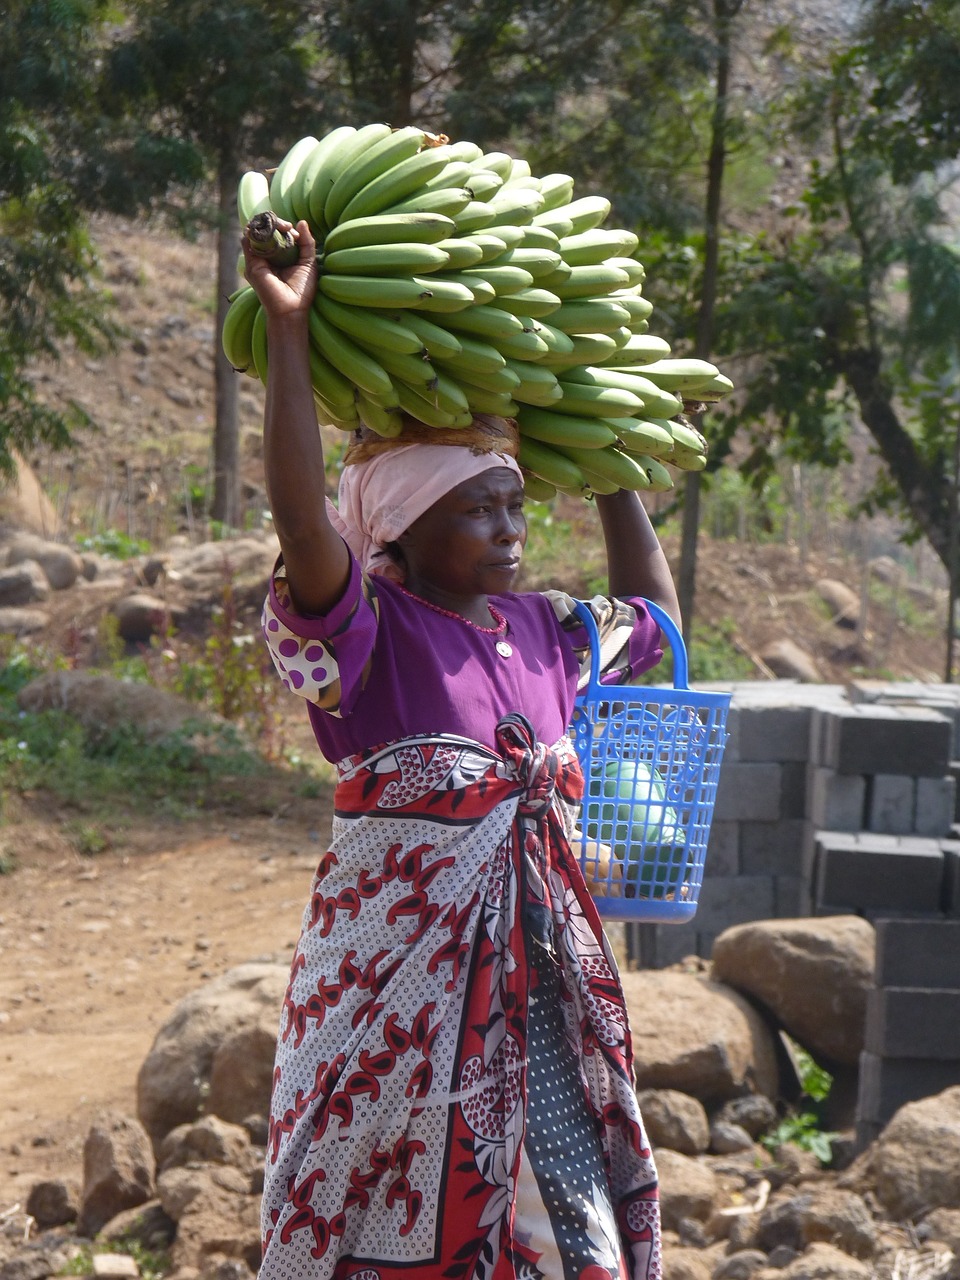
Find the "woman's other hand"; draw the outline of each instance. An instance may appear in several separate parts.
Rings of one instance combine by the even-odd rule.
[[[299,246],[299,260],[291,266],[276,268],[265,258],[252,252],[246,233],[240,238],[245,260],[245,276],[257,293],[268,319],[278,320],[308,314],[316,292],[318,274],[316,259],[316,243],[307,222],[302,220],[295,225],[278,218],[278,225],[281,230],[292,230]]]

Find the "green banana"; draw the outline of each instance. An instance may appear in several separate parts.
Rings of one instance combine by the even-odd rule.
[[[572,267],[568,278],[562,282],[546,285],[564,301],[598,297],[617,289],[622,289],[630,283],[626,272],[616,267],[600,264],[596,265]]]
[[[365,126],[370,132],[369,143],[344,166],[331,188],[324,205],[324,217],[329,228],[335,226],[349,203],[365,186],[400,162],[418,153],[427,138],[422,130],[412,126],[393,130],[386,126]],[[369,207],[352,216],[361,216],[383,211],[377,208]],[[362,128],[358,133],[358,137],[365,132]]]
[[[421,354],[425,348],[421,339],[408,323],[399,321],[366,307],[355,307],[337,302],[318,291],[313,304],[326,320],[363,345],[407,355]]]
[[[295,203],[302,209],[318,242],[322,241],[328,229],[323,217],[323,204],[337,174],[340,154],[345,151],[348,141],[356,135],[358,129],[346,125],[335,128],[324,136],[307,157],[300,171],[295,196]]]
[[[422,344],[431,360],[455,357],[462,352],[462,344],[460,339],[447,329],[436,324],[424,316],[409,310],[403,310],[398,318],[402,324],[412,330]]]
[[[621,270],[629,277],[629,287],[634,288],[640,287],[646,279],[646,271],[642,264],[634,258],[626,255],[612,255],[604,260],[606,266]]]
[[[616,350],[616,342],[612,335],[599,333],[568,334],[573,345],[571,353],[556,356],[546,355],[540,363],[545,367],[553,369],[568,368],[576,365],[593,364],[601,364],[605,358]]]
[[[438,408],[455,415],[467,412],[474,412],[465,391],[454,378],[443,372],[438,372],[428,389],[429,395]]]
[[[479,288],[469,287],[459,279],[448,273],[442,278],[438,275],[416,278],[417,282],[427,287],[427,296],[416,305],[422,310],[446,313],[456,313],[473,306],[477,298]]]
[[[541,442],[532,438],[521,430],[517,460],[522,469],[561,489],[571,491],[579,491],[585,488],[585,478],[581,469],[569,458],[550,445]]]
[[[437,247],[448,254],[448,268],[454,272],[458,272],[477,265],[483,261],[484,252],[480,245],[468,237],[451,237],[438,242]]]
[[[514,162],[512,157],[501,151],[494,151],[481,154],[475,161],[476,166],[499,176],[502,182],[507,180],[511,174]]]
[[[459,188],[468,188],[467,180],[471,172],[471,166],[461,160],[448,160],[444,168],[433,177],[423,183],[420,190],[425,192],[454,187]]]
[[[527,327],[523,327],[520,332],[498,340],[497,345],[502,354],[509,359],[531,360],[537,361],[547,354],[549,349],[547,344],[540,335]]]
[[[436,245],[413,242],[345,248],[325,253],[322,265],[323,271],[338,274],[360,276],[382,276],[422,274],[441,270],[449,266],[449,255]]]
[[[472,165],[483,158],[483,149],[476,144],[466,140],[462,140],[450,144],[451,159],[455,161],[462,161]]]
[[[337,411],[315,392],[313,399],[319,423],[329,425],[345,432],[351,432],[358,428],[360,424],[356,403]]]
[[[565,378],[570,382],[588,386],[624,389],[642,401],[643,417],[648,418],[671,418],[682,410],[682,402],[674,395],[659,388],[651,381],[629,368],[596,366],[582,366],[566,371]]]
[[[678,469],[685,471],[699,471],[705,469],[707,462],[706,453],[675,444],[674,450],[669,462]]]
[[[558,448],[565,446],[582,448],[586,450],[598,449],[613,444],[617,438],[614,430],[597,418],[558,412],[555,406],[547,408],[523,404],[517,414],[517,421],[521,434]]]
[[[239,372],[246,372],[254,366],[252,346],[252,334],[255,317],[260,307],[259,297],[250,285],[242,288],[233,296],[224,318],[221,335],[222,348],[230,365]]]
[[[570,234],[576,235],[600,226],[609,214],[611,209],[611,202],[603,196],[585,196],[567,203],[558,210],[570,221],[572,228]]]
[[[519,407],[508,393],[494,390],[465,382],[461,382],[457,384],[472,414],[495,414],[502,417],[514,417]]]
[[[588,468],[582,467],[587,487],[586,493],[590,495],[603,494],[610,494],[618,492],[621,486],[597,473],[593,472]]]
[[[675,449],[679,448],[698,453],[706,453],[707,447],[707,442],[704,436],[698,430],[688,423],[671,419],[669,423],[669,429],[673,437]]]
[[[566,204],[550,210],[545,210],[534,216],[530,224],[535,227],[544,227],[551,231],[560,239],[573,234],[573,221],[565,215]]]
[[[530,472],[526,472],[523,477],[525,497],[530,501],[539,502],[548,502],[554,499],[558,492],[556,487],[540,477]]]
[[[520,157],[512,157],[512,161],[510,171],[506,181],[513,181],[519,179],[531,177],[532,171],[529,162]]]
[[[446,321],[447,326],[457,332],[461,331],[490,341],[499,347],[502,341],[523,333],[524,327],[519,319],[508,312],[486,305],[477,305],[468,307],[449,316]]]
[[[573,341],[566,333],[550,324],[548,320],[540,320],[529,317],[519,317],[523,322],[525,328],[530,330],[547,346],[543,356],[567,356],[573,353]]]
[[[627,309],[630,314],[630,326],[633,331],[644,332],[646,327],[645,323],[653,312],[653,305],[650,300],[631,290],[615,291],[608,295]],[[642,330],[637,327],[641,324],[645,325]]]
[[[561,261],[560,255],[553,250],[534,247],[525,247],[522,243],[517,247],[506,250],[504,254],[490,263],[491,267],[511,266],[522,269],[531,276],[531,284],[535,285],[538,279],[549,275],[556,270]]]
[[[381,397],[394,395],[394,388],[390,376],[377,360],[330,322],[313,306],[310,310],[308,319],[311,340],[322,356],[353,384],[370,395]]]
[[[401,158],[361,187],[342,209],[339,221],[374,215],[419,192],[427,182],[443,173],[449,166],[449,150],[442,146],[423,145],[421,149]],[[373,162],[373,148],[365,158],[369,165]],[[397,132],[395,140],[402,131]]]
[[[412,387],[399,382],[396,389],[401,408],[406,413],[425,424],[439,428],[452,428],[469,426],[474,416],[468,411],[457,414],[440,409],[434,401],[419,393]]]
[[[503,252],[519,247],[523,242],[525,231],[523,227],[507,224],[502,224],[492,229],[474,233],[474,239],[483,236],[493,236],[498,240],[503,242]]]
[[[494,296],[502,294],[514,294],[519,290],[533,286],[533,276],[522,267],[510,264],[501,264],[502,259],[474,268],[468,268],[459,274],[472,287],[472,280],[484,281],[494,290]]]
[[[379,348],[371,353],[392,378],[414,387],[427,386],[435,381],[437,372],[428,359],[422,355],[413,355],[390,352]]]
[[[628,365],[643,365],[658,361],[669,355],[670,345],[665,339],[651,334],[638,335],[634,334],[607,359],[602,362],[610,368]],[[616,298],[617,305],[624,305],[624,299]]]
[[[481,261],[486,262],[496,258],[506,251],[507,245],[502,237],[483,231],[479,231],[461,237],[465,243],[471,243],[481,250],[482,255]]]
[[[631,417],[604,418],[606,423],[612,427],[624,448],[635,454],[644,454],[660,458],[669,458],[673,452],[674,442],[671,431],[659,423],[645,418]]]
[[[590,473],[623,489],[634,490],[643,490],[650,487],[650,480],[646,473],[633,457],[612,445],[596,449],[584,449],[568,445],[558,446],[558,450],[582,468],[588,468]]]
[[[506,186],[488,202],[493,214],[489,224],[495,227],[500,224],[513,225],[521,225],[532,220],[534,215],[542,209],[544,201],[540,191],[525,187]]]
[[[667,467],[657,458],[649,455],[634,455],[636,462],[646,473],[650,481],[649,492],[664,492],[674,489],[673,477]]]
[[[693,388],[689,394],[682,398],[705,402],[711,402],[719,400],[734,389],[734,383],[725,375],[718,372],[713,378]]]
[[[411,214],[383,214],[341,222],[327,234],[322,246],[325,254],[345,249],[389,244],[418,242],[428,244],[441,243],[450,236],[455,228],[453,220],[442,215],[431,213],[415,213]]]
[[[334,185],[341,175],[367,148],[390,132],[389,126],[382,124],[373,124],[346,132],[335,130],[323,140],[325,151],[314,178],[307,192],[307,200],[310,218],[324,235],[330,228],[330,223],[326,220],[325,211],[326,202]],[[316,153],[308,161],[312,166],[316,161]]]
[[[586,334],[609,333],[626,325],[629,319],[629,313],[617,303],[607,298],[569,301],[564,301],[550,316],[551,324],[569,334]]]
[[[444,370],[457,378],[460,383],[499,393],[505,393],[512,396],[514,389],[519,385],[520,379],[506,364],[494,371],[477,372],[474,360],[468,355],[466,361],[457,356],[437,360]]]
[[[571,266],[599,264],[612,255],[631,255],[639,246],[639,238],[634,232],[623,229],[594,229],[562,238],[559,246],[561,255]]]
[[[544,211],[554,210],[560,206],[569,203],[573,196],[574,180],[571,176],[563,173],[550,173],[541,177],[540,186],[541,193],[544,199]]]
[[[482,385],[483,378],[496,376],[505,367],[506,361],[498,349],[490,343],[463,332],[457,335],[459,350],[450,357],[443,357],[443,362],[450,364],[452,371],[467,373],[471,381],[479,380]]]
[[[638,396],[623,388],[610,386],[591,386],[568,380],[561,374],[558,380],[563,394],[555,408],[558,413],[570,413],[575,415],[603,417],[612,416],[628,416],[642,413],[645,404]]]
[[[270,184],[266,174],[258,170],[249,170],[242,174],[238,184],[237,205],[240,228],[244,229],[252,217],[271,208],[269,191]]]
[[[495,296],[494,286],[480,273],[446,271],[434,278],[469,291],[472,303],[485,304],[491,301]]]
[[[512,393],[513,399],[527,405],[542,407],[549,407],[562,397],[562,391],[556,377],[551,371],[540,367],[538,363],[519,360],[508,360],[506,364],[508,369],[516,375],[519,381]]]
[[[463,184],[471,191],[475,200],[487,201],[499,191],[503,185],[503,179],[497,174],[492,171],[473,168],[470,172],[468,177]]]
[[[319,290],[335,301],[353,305],[390,310],[397,308],[422,306],[430,296],[431,289],[426,278],[414,277],[390,277],[352,276],[321,273],[318,284]]]
[[[554,270],[547,274],[540,276],[537,281],[538,286],[550,289],[569,280],[573,269],[561,257]]]
[[[466,233],[483,228],[493,221],[494,211],[488,203],[471,198],[460,211],[452,215],[456,224],[458,233]]]
[[[261,305],[255,312],[251,329],[251,351],[253,363],[256,373],[262,384],[266,387],[268,375],[268,357],[266,323],[266,315]]]
[[[312,384],[315,396],[319,396],[332,412],[349,415],[349,410],[354,404],[356,389],[353,383],[349,380],[327,360],[311,340],[308,350]]]
[[[396,214],[425,212],[438,213],[454,220],[470,202],[471,196],[469,191],[461,187],[445,187],[435,190],[423,189],[381,212]]]
[[[356,408],[359,419],[363,424],[384,438],[394,438],[401,434],[403,426],[403,418],[398,398],[396,408],[388,408],[376,402],[362,392],[358,392],[356,399]]]
[[[551,314],[560,306],[560,299],[549,291],[536,287],[521,290],[514,294],[504,294],[496,296],[490,303],[519,316],[540,319]]]
[[[706,383],[718,375],[719,371],[713,364],[704,360],[688,358],[656,359],[650,362],[635,361],[636,372],[649,379],[662,389],[680,393],[687,389]]]
[[[311,134],[296,141],[286,153],[272,174],[269,185],[270,206],[275,213],[290,222],[296,223],[297,219],[292,200],[292,193],[299,171],[318,142]]]
[[[519,247],[530,248],[546,249],[559,255],[559,239],[553,231],[546,227],[542,227],[529,223],[522,227],[523,236]]]

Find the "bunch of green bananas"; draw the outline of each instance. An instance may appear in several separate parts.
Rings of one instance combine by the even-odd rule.
[[[464,141],[454,143],[416,128],[371,124],[298,139],[270,175],[251,169],[240,178],[237,201],[241,225],[268,211],[291,222],[306,219],[317,241],[320,277],[310,320],[310,356],[315,400],[322,420],[348,431],[361,423],[385,437],[401,434],[405,414],[437,428],[466,427],[479,412],[515,418],[520,430],[520,460],[533,498],[633,489],[658,491],[673,488],[672,468],[695,471],[706,465],[706,442],[684,417],[685,406],[718,400],[733,384],[708,361],[670,358],[670,345],[648,331],[652,304],[641,294],[646,271],[635,257],[639,238],[630,230],[602,228],[612,205],[602,196],[573,197],[573,178],[557,172],[536,178],[526,161]],[[222,332],[223,349],[233,366],[266,382],[268,359],[264,313],[248,284],[233,294]]]

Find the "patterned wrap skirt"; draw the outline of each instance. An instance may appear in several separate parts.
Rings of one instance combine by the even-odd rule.
[[[281,1014],[266,1160],[261,1280],[507,1280],[511,1277],[558,1280],[657,1280],[661,1272],[657,1177],[634,1091],[629,1031],[622,989],[603,929],[568,841],[584,783],[568,739],[551,748],[537,742],[526,719],[509,715],[498,725],[498,752],[461,737],[433,736],[388,744],[339,762],[332,841],[316,872]]]

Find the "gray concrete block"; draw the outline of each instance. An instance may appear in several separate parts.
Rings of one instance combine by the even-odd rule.
[[[943,854],[936,841],[911,836],[899,837],[895,845],[890,844],[891,839],[860,833],[854,848],[830,838],[830,833],[819,832],[817,840],[814,900],[817,907],[836,909],[845,907],[859,913],[886,911],[894,914],[920,912],[938,913],[940,909],[943,867]]]
[[[808,806],[808,766],[806,762],[788,761],[781,764],[781,788],[780,817],[786,819],[800,819],[806,817]]]
[[[824,764],[842,774],[876,774],[889,772],[892,764],[909,763],[910,775],[940,777],[945,776],[952,753],[953,722],[938,712],[922,707],[892,707],[876,705],[854,705],[825,713],[827,722]]]
[[[866,783],[864,777],[839,774],[829,768],[811,765],[808,775],[808,816],[815,827],[838,831],[860,831],[864,825],[866,793]]]
[[[864,1050],[886,1058],[925,1059],[941,1061],[960,1061],[960,992],[921,988],[877,987],[868,992],[864,1042]]]
[[[718,934],[731,926],[756,920],[774,918],[774,882],[771,876],[741,876],[734,878],[705,879],[700,891],[696,921],[698,931]]]
[[[953,918],[960,918],[960,842],[952,841],[940,841],[944,856],[944,869],[943,882],[942,909],[947,916]]]
[[[728,821],[712,821],[703,874],[711,876],[735,876],[741,873],[740,855],[741,823]]]
[[[811,915],[811,896],[808,882],[798,876],[774,876],[774,911],[776,919],[798,919]]]
[[[914,828],[916,793],[916,783],[914,778],[904,775],[885,773],[874,775],[867,783],[867,829],[872,832],[899,834],[910,834]]]
[[[679,963],[687,958],[700,956],[698,932],[690,921],[680,925],[645,924],[627,927],[627,954],[636,967],[642,969],[658,969]]]
[[[960,920],[910,920],[889,919],[878,922],[876,929],[875,983],[879,987],[891,987],[960,990]]]
[[[809,754],[811,707],[798,705],[764,707],[760,706],[743,707],[740,712],[739,745],[739,759],[746,762],[777,761],[807,762]]]
[[[720,774],[714,811],[714,820],[725,821],[758,821],[773,820],[779,817],[781,772],[780,766],[775,763],[724,762]]]
[[[804,853],[809,824],[801,819],[781,819],[773,822],[746,822],[742,824],[740,840],[740,861],[743,875],[775,875],[800,876],[803,872]]]
[[[960,1061],[884,1057],[875,1053],[865,1051],[860,1055],[857,1106],[857,1119],[885,1124],[904,1104],[932,1096],[960,1083]]]
[[[956,781],[951,775],[941,778],[932,778],[922,777],[917,779],[914,830],[917,834],[927,836],[943,836],[947,834],[953,821],[956,799]]]

